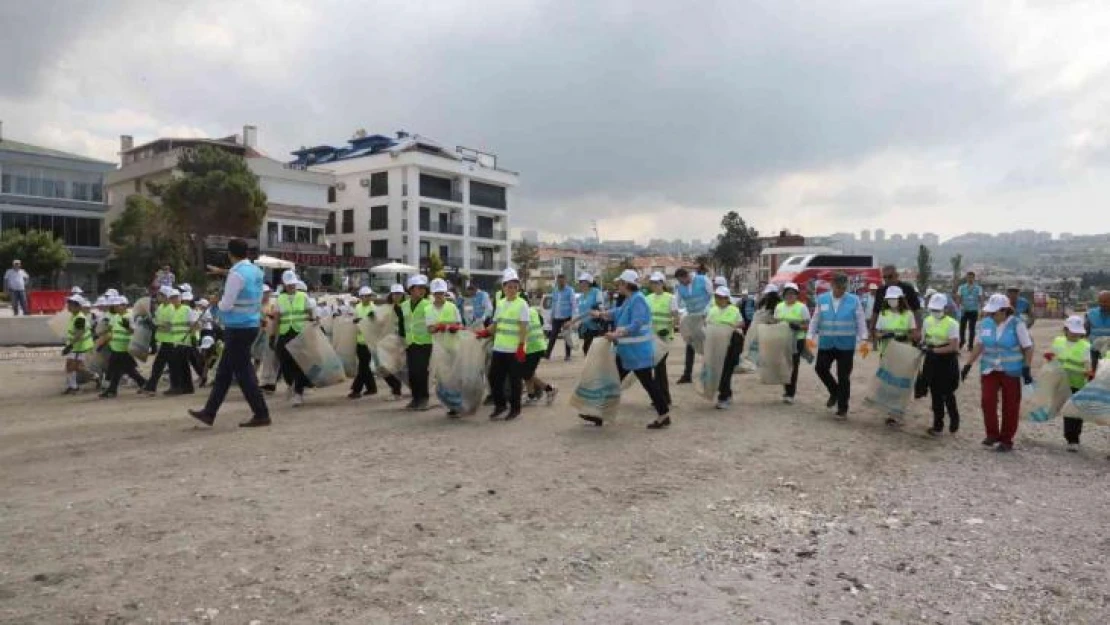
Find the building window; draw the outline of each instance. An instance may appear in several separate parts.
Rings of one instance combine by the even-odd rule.
[[[372,206],[370,209],[370,221],[369,228],[371,231],[380,230],[388,230],[388,206],[383,205],[381,206]]]
[[[485,207],[506,210],[506,191],[505,187],[498,186],[475,181],[470,181],[470,204]]]
[[[292,243],[297,241],[296,234],[296,226],[284,225],[281,228],[281,241],[284,243]]]
[[[267,221],[267,242],[269,246],[274,246],[280,241],[279,236],[279,226],[277,222],[273,221]]]
[[[451,201],[453,200],[452,185],[452,180],[448,178],[444,178],[425,174],[421,174],[419,178],[420,186],[420,195],[423,197]]]
[[[323,234],[323,229],[319,228],[311,228],[311,243],[315,245],[320,245]]]
[[[12,193],[12,178],[11,174],[7,173],[3,173],[0,177],[0,193]]]
[[[328,219],[325,228],[325,234],[335,234],[336,230],[336,211],[331,211],[328,215]]]
[[[336,255],[337,249],[337,248],[336,244],[332,243],[327,247],[329,247],[329,251],[328,253],[333,256]]]
[[[354,242],[343,242],[342,255],[345,257],[352,257],[355,255],[354,250]]]
[[[371,175],[370,180],[369,195],[372,197],[384,196],[388,195],[388,172],[379,172]]]
[[[388,239],[376,239],[370,241],[370,257],[376,259],[383,259],[388,258]]]
[[[296,239],[295,239],[298,244],[307,244],[311,242],[311,228],[307,227],[297,227],[296,230]]]
[[[337,191],[335,186],[329,186],[328,191],[328,203],[335,203],[337,200]]]
[[[342,233],[346,234],[354,232],[354,209],[344,209],[342,219]]]
[[[65,245],[69,246],[92,247],[100,247],[101,220],[97,219],[35,214],[5,212],[0,215],[0,231],[15,230],[25,232],[31,230],[38,230],[47,232],[62,240]]]

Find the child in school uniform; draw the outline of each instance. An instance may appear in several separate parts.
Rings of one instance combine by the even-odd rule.
[[[1091,358],[1091,345],[1086,336],[1086,329],[1083,318],[1079,316],[1071,316],[1065,322],[1065,334],[1055,338],[1051,347],[1051,354],[1066,374],[1069,386],[1073,394],[1082,389],[1093,374],[1093,364]],[[1078,452],[1083,425],[1083,419],[1071,417],[1063,418],[1064,434],[1069,452]]]
[[[923,347],[926,353],[922,376],[927,380],[929,391],[932,397],[933,425],[928,431],[930,435],[937,436],[943,433],[945,410],[949,419],[949,431],[954,434],[959,430],[960,418],[955,393],[959,384],[959,323],[953,318],[947,315],[947,298],[942,294],[934,294],[928,301],[929,316],[923,320]]]
[[[120,296],[115,296],[109,300],[111,308],[110,325],[111,330],[104,338],[110,352],[108,366],[107,387],[99,396],[104,399],[115,398],[121,378],[125,375],[131,379],[141,388],[145,385],[146,381],[138,371],[137,364],[134,358],[129,351],[129,346],[133,330],[131,325],[132,321],[127,313],[127,298]]]

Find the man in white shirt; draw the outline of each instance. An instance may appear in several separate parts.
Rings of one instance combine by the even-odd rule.
[[[845,274],[837,274],[832,283],[832,291],[819,296],[807,331],[807,348],[817,352],[815,371],[830,394],[826,407],[837,407],[836,417],[841,420],[847,418],[851,387],[850,377],[854,366],[854,358],[857,342],[861,351],[865,356],[869,351],[867,322],[858,297],[847,292],[848,278]],[[831,373],[831,367],[835,361],[838,373],[834,379]],[[842,306],[851,306],[851,312],[842,312]],[[854,326],[854,337],[852,331],[848,326]]]
[[[4,290],[8,293],[11,303],[13,315],[18,316],[21,310],[24,316],[29,315],[27,294],[26,289],[30,276],[22,267],[20,259],[14,259],[11,268],[6,271],[4,277]]]

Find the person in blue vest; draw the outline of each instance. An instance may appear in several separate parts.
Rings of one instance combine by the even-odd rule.
[[[833,278],[831,290],[818,296],[809,326],[807,337],[807,348],[817,353],[815,371],[829,393],[827,408],[836,407],[836,418],[844,421],[847,417],[851,392],[850,376],[854,367],[854,358],[857,347],[865,357],[870,351],[867,324],[862,306],[857,296],[847,292],[849,279],[846,274],[840,273]],[[835,361],[837,367],[836,378],[831,375],[831,367]]]
[[[986,434],[982,444],[987,447],[993,447],[1000,452],[1009,452],[1013,450],[1013,440],[1018,428],[1022,383],[1032,384],[1031,364],[1033,343],[1026,326],[1014,311],[1010,300],[1006,295],[994,294],[988,300],[982,312],[987,316],[980,325],[979,341],[961,372],[961,379],[966,379],[974,363],[981,359],[981,404]],[[1001,428],[998,414],[999,394],[1002,400]]]
[[[1028,328],[1032,328],[1035,322],[1035,318],[1034,313],[1029,301],[1021,295],[1020,287],[1015,286],[1007,288],[1006,295],[1010,302],[1012,309],[1016,314]]]
[[[703,274],[699,273],[691,275],[687,269],[681,268],[674,273],[677,281],[676,292],[687,315],[704,318],[713,299],[713,286],[709,279]],[[691,345],[686,345],[684,371],[676,384],[690,384],[692,379],[695,351]]]
[[[1110,341],[1110,291],[1100,291],[1097,297],[1098,306],[1087,311],[1085,319],[1085,325],[1088,339],[1091,344],[1091,355],[1093,363],[1099,363],[1104,355],[1100,350],[1101,345]]]
[[[551,294],[551,332],[546,351],[545,358],[550,360],[556,342],[562,335],[565,326],[572,321],[575,311],[575,295],[574,290],[568,283],[565,275],[559,274],[556,279],[556,285]],[[565,361],[571,361],[571,345],[564,337],[565,353]]]
[[[578,275],[578,285],[579,295],[575,319],[578,324],[578,333],[583,342],[583,352],[587,355],[594,338],[602,334],[602,325],[598,318],[591,315],[592,311],[603,311],[605,307],[604,295],[591,274],[585,272]]]
[[[956,302],[961,312],[959,330],[959,346],[962,350],[966,344],[970,352],[974,348],[979,312],[983,304],[983,290],[981,285],[976,282],[976,273],[970,271],[966,274],[964,283],[960,284],[956,292]]]
[[[209,266],[209,272],[227,275],[223,294],[217,306],[217,316],[223,327],[224,352],[219,362],[206,405],[200,410],[188,410],[191,416],[207,426],[212,425],[234,378],[252,411],[252,418],[241,423],[239,427],[257,427],[270,425],[271,421],[267,405],[258,384],[251,358],[251,348],[260,330],[263,271],[247,260],[248,244],[244,239],[234,238],[229,241],[227,253],[232,265],[230,271]]]
[[[653,377],[654,363],[654,334],[650,306],[638,286],[639,275],[635,270],[626,269],[617,278],[618,303],[614,309],[604,313],[597,311],[592,314],[596,317],[604,317],[612,320],[614,329],[605,335],[616,347],[616,362],[621,381],[631,372],[635,375],[649,396],[658,417],[646,427],[650,429],[664,429],[671,425],[668,405]],[[603,425],[602,418],[580,415],[580,418],[599,426]]]
[[[479,288],[473,283],[469,283],[465,290],[463,310],[467,312],[464,321],[465,325],[471,328],[485,327],[489,322],[493,311],[493,307],[489,294]]]

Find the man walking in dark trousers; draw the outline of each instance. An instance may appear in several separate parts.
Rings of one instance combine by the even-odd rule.
[[[815,371],[829,393],[827,408],[837,407],[836,417],[840,420],[846,420],[851,392],[850,376],[854,367],[854,357],[857,343],[862,354],[866,356],[870,350],[865,317],[858,297],[847,292],[848,277],[839,273],[833,280],[831,291],[819,295],[809,326],[806,346],[812,351],[817,350]],[[834,362],[837,368],[836,377],[831,376],[831,368]]]
[[[983,304],[983,291],[981,285],[976,282],[976,273],[968,271],[966,275],[965,282],[959,286],[956,294],[957,304],[960,308],[961,312],[959,327],[959,346],[961,350],[966,344],[970,352],[974,348],[979,311]]]
[[[551,333],[546,352],[546,358],[550,360],[556,341],[561,338],[564,326],[570,322],[573,317],[575,308],[574,304],[575,296],[573,288],[569,286],[565,275],[559,274],[557,278],[557,284],[552,293],[552,303],[551,312],[552,322]],[[571,357],[571,344],[564,339],[565,351],[565,360],[569,361]]]

